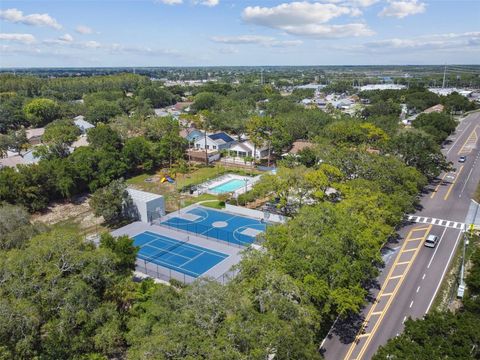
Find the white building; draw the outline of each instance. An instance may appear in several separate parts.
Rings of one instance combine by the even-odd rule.
[[[243,140],[245,141],[237,142],[231,146],[229,150],[230,154],[236,157],[253,157],[256,159],[260,159],[268,157],[268,146],[259,147],[255,147],[255,145],[249,140]]]
[[[197,138],[194,143],[194,148],[197,150],[205,150],[205,148],[208,150],[218,150],[229,149],[231,145],[236,141],[227,134],[223,132],[218,133],[207,135],[206,140],[204,136]]]
[[[370,84],[368,85],[362,86],[360,87],[360,91],[364,91],[383,90],[401,90],[406,88],[406,86],[405,85],[397,84]]]
[[[127,191],[132,199],[133,203],[133,209],[128,209],[128,211],[132,211],[137,215],[139,220],[146,223],[151,222],[165,215],[165,205],[164,196],[156,194],[128,188]]]
[[[81,131],[84,135],[89,129],[96,127],[94,125],[85,120],[84,116],[80,115],[74,118],[74,123]]]

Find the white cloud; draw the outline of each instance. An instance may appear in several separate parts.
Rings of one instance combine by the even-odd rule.
[[[394,38],[376,41],[368,42],[361,46],[360,50],[364,50],[369,52],[374,51],[380,52],[401,51],[410,50],[408,51],[439,50],[470,50],[474,47],[480,46],[480,32],[468,32],[464,33],[432,34],[408,39]]]
[[[353,37],[370,36],[376,34],[366,24],[360,23],[350,23],[348,24],[339,25],[317,24],[311,24],[300,26],[285,27],[284,30],[289,33],[294,35],[305,36],[316,38],[336,38]]]
[[[209,7],[213,7],[218,5],[219,4],[219,0],[193,0],[193,2],[195,5],[200,4],[198,5],[203,5]]]
[[[255,6],[245,8],[242,15],[244,21],[254,24],[282,30],[289,34],[300,36],[306,36],[318,38],[335,38],[355,36],[368,36],[375,33],[364,24],[360,23],[350,23],[339,25],[326,25],[330,20],[342,16],[358,16],[362,14],[358,8],[344,5],[338,5],[331,3],[313,3],[304,1],[300,2],[284,3],[271,8]],[[360,0],[362,4],[366,4],[368,0]]]
[[[87,48],[100,48],[101,46],[101,44],[99,42],[95,41],[88,41],[86,42],[80,43],[81,46]]]
[[[351,7],[340,6],[333,4],[303,2],[293,2],[291,3],[284,3],[270,8],[257,6],[245,8],[243,12],[243,19],[247,22],[260,25],[277,28],[282,28],[285,26],[290,26],[317,23],[325,23],[334,18],[344,15],[351,15],[353,11]]]
[[[30,44],[35,42],[35,37],[31,34],[10,33],[0,33],[0,40],[10,41],[14,42],[18,42],[26,44]]]
[[[369,7],[379,2],[381,0],[350,0],[350,3],[353,5],[361,7]]]
[[[384,7],[382,11],[378,14],[381,16],[387,16],[392,17],[403,18],[410,15],[419,14],[425,12],[426,8],[426,4],[418,1],[419,0],[407,0],[405,1],[389,1],[388,6]]]
[[[69,34],[67,34],[69,33],[65,34],[59,37],[58,40],[65,42],[70,43],[74,41],[73,37]]]
[[[218,43],[229,44],[236,44],[234,45],[243,44],[256,44],[267,47],[284,47],[297,46],[303,43],[301,40],[278,40],[274,37],[255,35],[241,35],[237,36],[215,36],[211,38],[211,40]]]
[[[53,18],[47,14],[36,14],[24,15],[22,11],[12,8],[13,9],[0,10],[0,19],[11,22],[16,23],[21,23],[26,25],[39,26],[44,26],[51,27],[56,29],[60,29],[63,27]]]
[[[154,2],[161,3],[168,5],[175,5],[182,4],[183,2],[183,0],[157,0]]]
[[[84,34],[92,34],[94,32],[93,29],[87,26],[83,25],[78,25],[75,30],[76,30],[77,33]]]

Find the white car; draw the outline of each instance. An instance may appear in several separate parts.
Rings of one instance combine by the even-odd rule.
[[[427,248],[428,247],[434,248],[437,244],[438,240],[438,236],[434,235],[428,235],[427,239],[426,239],[424,244]]]

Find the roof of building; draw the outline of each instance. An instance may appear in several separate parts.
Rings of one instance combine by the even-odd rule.
[[[45,128],[33,128],[35,129],[30,129],[26,130],[26,133],[27,139],[30,139],[34,137],[40,137],[44,134],[45,130]]]
[[[83,116],[79,116],[75,118],[74,119],[74,123],[76,126],[85,130],[96,127],[94,125],[85,120]]]
[[[310,148],[315,146],[315,144],[309,141],[305,140],[296,140],[292,145],[292,147],[289,152],[291,154],[297,154],[301,151],[307,148]]]
[[[431,113],[435,112],[439,113],[444,111],[444,105],[440,104],[437,104],[423,111],[423,113]]]
[[[219,142],[218,140],[221,140],[220,143],[222,142],[227,143],[232,142],[235,140],[232,138],[227,134],[223,132],[212,134],[207,136],[214,141]]]
[[[137,200],[145,202],[158,199],[164,197],[161,195],[157,194],[143,191],[130,188],[127,188],[127,191],[133,200]]]

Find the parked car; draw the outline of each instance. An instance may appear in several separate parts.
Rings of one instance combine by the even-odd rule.
[[[460,156],[458,161],[461,163],[464,163],[466,160],[466,156]]]
[[[427,239],[426,239],[424,244],[427,248],[428,247],[434,248],[437,244],[438,240],[438,236],[431,234],[432,235],[428,235]]]

